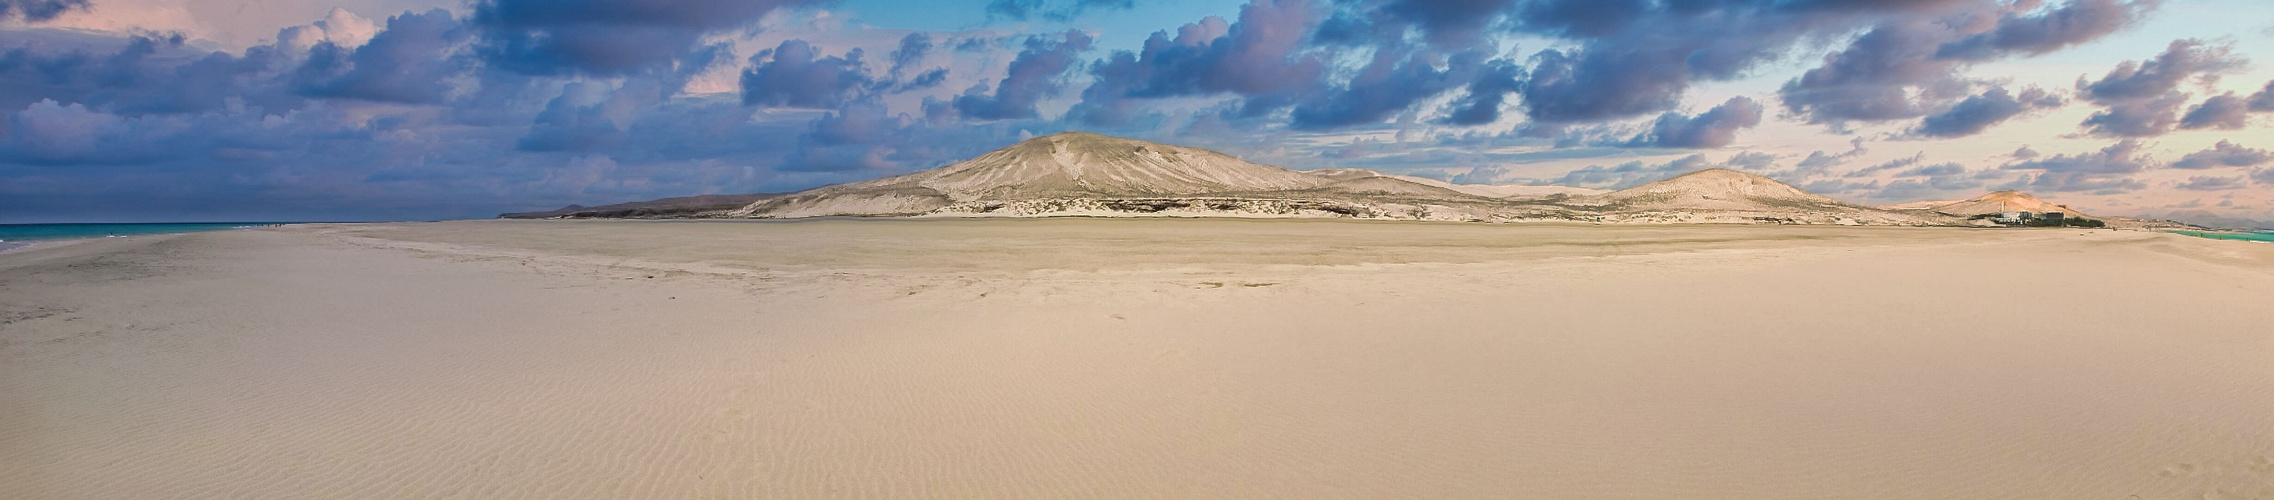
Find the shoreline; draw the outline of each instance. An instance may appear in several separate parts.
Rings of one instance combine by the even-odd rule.
[[[2269,496],[2274,464],[2274,332],[2274,248],[2139,231],[1982,231],[1796,226],[1565,226],[1364,224],[1349,221],[1045,219],[1012,224],[954,220],[704,224],[496,221],[320,225],[93,240],[0,256],[0,398],[0,478],[0,498],[138,498],[202,494],[262,497],[478,496],[496,498],[625,497],[1237,497],[1286,496],[1886,498],[1918,497]]]

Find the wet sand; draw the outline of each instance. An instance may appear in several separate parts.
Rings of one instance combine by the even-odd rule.
[[[1514,225],[1310,220],[501,221],[317,226],[96,240],[0,253],[0,498],[349,497],[929,497],[2129,498],[2274,497],[2274,245],[2126,231],[1726,226]]]

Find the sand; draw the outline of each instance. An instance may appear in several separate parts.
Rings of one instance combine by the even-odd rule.
[[[727,498],[2274,498],[2274,245],[2126,231],[1807,227],[1514,225],[1306,220],[1041,220],[830,220],[766,222],[506,221],[314,226],[86,241],[0,253],[0,498],[722,497]]]

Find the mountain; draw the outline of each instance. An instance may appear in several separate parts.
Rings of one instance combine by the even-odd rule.
[[[1861,208],[1840,201],[1814,194],[1766,177],[1715,167],[1592,197],[1587,200],[1629,209],[1670,209],[1764,211],[1793,207],[1822,208]]]
[[[679,198],[590,208],[574,206],[557,211],[509,214],[505,217],[689,217],[790,218],[829,216],[1135,216],[1332,217],[1469,221],[1569,221],[1607,223],[1755,223],[1899,225],[1960,225],[1965,219],[1925,211],[1897,212],[1855,205],[1813,194],[1765,177],[1722,169],[1705,170],[1613,192],[1563,186],[1502,186],[1466,185],[1360,169],[1290,170],[1201,149],[1077,132],[1033,138],[965,161],[912,174],[821,187],[793,193]]]
[[[499,218],[518,219],[567,218],[649,218],[687,216],[701,213],[737,209],[763,199],[781,195],[763,192],[762,194],[704,195],[681,197],[589,207],[572,204],[560,209],[550,211],[509,213],[501,214]]]
[[[1808,192],[1763,176],[1716,168],[1698,171],[1613,192],[1573,199],[1569,203],[1576,206],[1593,207],[1611,221],[1689,222],[1739,222],[1743,221],[1888,225],[1946,225],[1960,222],[1947,217],[1900,213],[1852,204]]]
[[[1364,169],[1342,168],[1330,168],[1305,171],[1304,173],[1341,179],[1359,179],[1372,177],[1389,178],[1422,185],[1443,188],[1470,195],[1491,198],[1544,198],[1557,195],[1571,196],[1601,194],[1607,192],[1603,190],[1569,186],[1545,185],[1506,185],[1458,184],[1421,177],[1382,173]]]
[[[2043,200],[2024,192],[2012,190],[2005,190],[1988,193],[1971,199],[1942,203],[1924,207],[1915,207],[1919,204],[1905,204],[1904,209],[1919,210],[1960,217],[2008,212],[2022,212],[2045,213],[2059,212],[2076,217],[2086,217],[2084,213]]]
[[[1105,212],[1255,212],[1284,215],[1398,212],[1420,206],[1413,203],[1483,205],[1490,200],[1454,190],[1378,175],[1345,175],[1345,171],[1314,174],[1250,162],[1211,151],[1087,133],[1071,132],[1031,139],[956,164],[912,174],[818,188],[757,202],[729,213],[734,216],[783,218],[841,215],[862,216],[946,214],[1030,215]],[[1253,203],[1260,201],[1300,203]]]

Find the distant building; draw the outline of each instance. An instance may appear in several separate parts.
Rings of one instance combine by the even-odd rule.
[[[2062,212],[2048,212],[2046,213],[2040,214],[2040,218],[2057,225],[2063,222],[2066,214]]]

